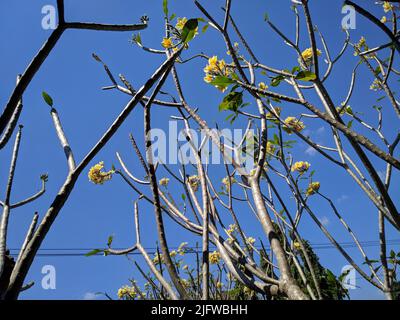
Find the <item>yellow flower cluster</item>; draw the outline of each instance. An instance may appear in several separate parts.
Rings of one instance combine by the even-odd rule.
[[[249,245],[253,245],[256,241],[253,237],[248,237],[246,240],[246,241]]]
[[[167,38],[164,37],[161,43],[164,48],[169,49],[173,48],[175,50],[177,49],[173,41],[174,39],[179,41],[180,39],[176,36]],[[184,18],[178,18],[175,27],[177,30],[181,32],[183,29],[185,25],[188,20],[186,17],[182,17]],[[195,36],[196,35],[198,34],[198,28],[196,28]]]
[[[392,6],[390,3],[391,2],[385,1],[384,0],[383,7],[385,13],[386,13],[392,10],[393,7]]]
[[[313,57],[313,53],[312,48],[306,48],[301,54],[301,59],[299,59],[300,64],[302,64],[302,66],[305,62],[305,67],[309,67],[312,63]],[[320,56],[321,54],[321,52],[318,48],[317,50],[317,56]]]
[[[216,76],[223,76],[228,77],[231,75],[232,71],[227,66],[224,60],[223,59],[219,60],[217,56],[214,56],[208,59],[208,63],[204,69],[205,74],[204,81],[208,83],[212,82]],[[218,89],[223,92],[226,90],[226,87],[218,86],[214,86]]]
[[[231,224],[230,223],[229,228],[227,231],[228,234],[231,235],[237,231],[238,229],[237,225],[235,224]]]
[[[304,161],[300,161],[295,163],[294,163],[291,168],[292,172],[297,171],[302,174],[306,172],[310,167],[311,166],[310,163]]]
[[[107,172],[102,171],[104,167],[104,162],[102,161],[92,167],[89,171],[88,176],[89,180],[93,182],[95,184],[102,184],[106,181],[110,180],[115,172],[114,170],[111,170]]]
[[[243,290],[246,295],[250,296],[254,295],[255,292],[253,292],[255,291],[247,287],[244,287],[244,290]]]
[[[294,117],[287,117],[284,122],[287,127],[286,126],[286,131],[289,133],[293,132],[291,131],[301,132],[305,127],[304,123],[296,118]]]
[[[134,299],[137,295],[137,293],[134,287],[126,286],[123,287],[119,289],[117,294],[119,299]]]
[[[176,29],[181,30],[182,30],[187,21],[188,21],[186,17],[181,17],[183,18],[179,18],[178,17],[177,22],[175,26]]]
[[[200,184],[200,180],[198,176],[197,175],[193,175],[188,178],[188,182],[191,187],[195,193],[196,191],[197,193]]]
[[[301,245],[298,241],[294,241],[293,245],[295,249],[300,250],[301,249]]]
[[[209,260],[210,264],[218,264],[221,258],[220,253],[217,251],[215,251],[209,254]]]
[[[308,187],[306,192],[307,196],[310,196],[314,194],[319,191],[320,187],[320,182],[311,182]]]
[[[268,84],[267,86],[264,82],[260,82],[258,85],[258,87],[262,90],[267,90],[268,88]]]
[[[155,264],[159,264],[161,262],[162,264],[166,262],[165,261],[163,255],[164,254],[161,254],[155,253],[155,255],[153,259],[153,263]],[[177,250],[171,250],[169,254],[171,258],[173,258],[177,256],[178,254],[180,255],[184,255],[184,254],[181,247]]]
[[[383,23],[386,23],[387,21],[387,17],[385,16],[383,16],[380,21]]]
[[[163,38],[162,42],[161,43],[164,48],[168,49],[173,47],[174,45],[173,40],[172,42],[172,38]]]
[[[275,150],[275,145],[269,141],[267,143],[266,149],[268,154],[270,155],[274,155],[276,148]]]
[[[367,51],[369,48],[366,42],[366,40],[364,36],[362,36],[358,42],[354,45],[355,49],[354,56],[358,56],[358,51]],[[371,58],[372,55],[373,57],[373,54],[369,55],[368,54],[367,58]]]
[[[156,264],[164,263],[164,259],[162,254],[160,254],[156,253],[153,259],[153,263]]]
[[[226,187],[230,186],[229,185],[229,177],[227,176],[222,179],[222,184]],[[237,182],[235,178],[231,177],[230,179],[231,185],[235,184]]]
[[[168,178],[163,178],[159,180],[159,185],[162,186],[167,186],[168,184],[170,179]]]
[[[190,282],[186,279],[181,279],[180,281],[183,287],[185,288],[189,288],[190,284]]]
[[[269,119],[276,120],[276,118],[275,113],[278,116],[280,116],[281,112],[281,108],[279,107],[274,107],[275,114],[271,113],[273,112],[269,112],[266,114],[266,118]]]
[[[383,89],[381,82],[379,79],[374,79],[374,80],[370,86],[370,90],[377,91],[379,91]]]

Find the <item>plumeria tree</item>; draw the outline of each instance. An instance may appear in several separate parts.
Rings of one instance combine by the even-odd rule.
[[[396,273],[399,253],[387,249],[385,223],[398,230],[400,225],[399,213],[390,191],[392,176],[400,167],[395,151],[400,139],[399,131],[389,136],[384,134],[383,121],[384,115],[398,119],[400,105],[392,86],[399,74],[394,67],[394,61],[399,52],[397,27],[398,5],[388,2],[381,3],[385,16],[380,20],[350,0],[345,2],[391,37],[391,42],[372,49],[368,47],[366,37],[353,41],[346,29],[342,49],[333,57],[323,34],[314,26],[308,0],[293,6],[296,29],[295,40],[286,35],[266,15],[265,22],[297,55],[297,61],[290,62],[294,67],[283,70],[273,68],[273,62],[263,61],[253,53],[251,46],[240,31],[240,20],[236,20],[230,13],[232,2],[227,0],[224,8],[225,18],[220,22],[198,1],[193,1],[203,17],[190,19],[169,14],[167,1],[164,1],[165,35],[161,43],[165,50],[146,47],[140,35],[133,36],[133,42],[150,54],[165,54],[167,58],[182,48],[190,57],[180,57],[170,71],[177,93],[169,93],[173,102],[154,101],[162,82],[144,104],[144,151],[139,149],[134,137],[130,137],[146,178],[142,180],[131,173],[118,154],[121,169],[100,173],[107,180],[111,173],[120,176],[138,195],[140,201],[146,201],[154,206],[160,250],[152,257],[145,253],[140,241],[139,210],[136,203],[135,214],[137,244],[121,253],[109,248],[104,250],[105,254],[125,254],[139,250],[145,257],[151,273],[144,276],[147,281],[143,290],[134,282],[118,291],[119,297],[125,299],[146,298],[263,299],[344,299],[348,293],[340,282],[346,274],[336,275],[321,265],[307,240],[307,234],[300,234],[301,226],[307,215],[350,265],[369,283],[384,292],[388,299],[397,299],[399,284]],[[298,141],[304,142],[322,158],[348,174],[356,187],[361,188],[377,211],[378,226],[371,222],[378,230],[381,245],[379,254],[372,258],[368,257],[360,241],[330,197],[322,192],[317,172],[311,169],[313,165],[292,152],[291,147]],[[223,137],[206,123],[186,96],[177,65],[190,63],[195,59],[204,59],[204,81],[223,93],[218,111],[229,113],[228,120],[232,123],[244,118],[248,123],[246,139],[232,148],[252,156],[252,169],[247,170],[226,152],[233,147],[222,141]],[[193,153],[195,161],[176,169],[164,163],[154,162],[150,135],[151,125],[151,111],[164,103],[178,110],[182,126]],[[191,267],[181,261],[185,253],[183,243],[178,251],[168,249],[162,216],[167,215],[183,228],[202,238],[201,255]],[[318,218],[311,199],[315,197],[324,200],[352,239],[362,257],[361,261],[352,257]],[[325,84],[333,75],[335,67],[346,55],[347,51],[354,51],[354,67],[345,101],[335,102]],[[215,144],[226,162],[221,167],[227,175],[221,181],[216,181],[209,168],[207,154],[203,152],[204,144],[196,145],[192,133],[192,127],[206,132],[206,139]],[[361,94],[362,90],[382,91],[389,104],[386,108],[374,106],[376,121],[364,118],[362,113],[349,105],[353,95]],[[205,37],[209,27],[219,34],[227,50],[225,58],[201,53],[190,53],[190,42],[201,36]],[[260,250],[244,228],[237,212],[244,210],[254,214],[264,232]],[[310,122],[323,123],[331,133],[333,146],[322,145],[304,132]],[[357,71],[362,68],[370,69],[374,80],[370,87],[355,91]],[[131,85],[122,79],[122,87],[110,77],[114,84],[113,88],[134,95]],[[183,203],[179,204],[179,194],[168,191],[171,184],[181,186]],[[377,172],[376,158],[387,166],[383,177]],[[300,39],[300,29],[305,24],[309,39]],[[356,132],[363,127],[369,129],[370,137]],[[149,186],[152,196],[148,196],[138,185]],[[258,134],[252,135],[249,129],[254,125]],[[287,103],[299,106],[287,111]],[[192,211],[193,218],[188,217],[187,211]],[[217,251],[210,251],[211,244]],[[96,177],[89,178],[96,183]]]
[[[344,29],[341,50],[333,54],[323,34],[313,23],[312,0],[292,1],[292,8],[295,33],[293,37],[284,33],[277,24],[265,15],[265,24],[293,51],[294,57],[286,69],[275,68],[273,59],[266,61],[254,53],[253,46],[241,31],[241,19],[231,14],[235,1],[225,0],[222,19],[216,19],[217,13],[208,10],[205,1],[192,1],[199,14],[195,17],[178,17],[173,13],[167,0],[163,1],[165,35],[156,48],[146,44],[145,34],[134,33],[131,41],[147,54],[165,56],[165,61],[138,91],[123,75],[116,77],[109,66],[96,53],[92,57],[103,67],[111,84],[103,89],[118,91],[130,96],[130,101],[108,129],[80,162],[76,162],[52,98],[43,92],[44,101],[49,105],[56,132],[66,156],[69,173],[42,221],[35,215],[19,257],[15,262],[7,253],[7,229],[10,209],[34,200],[44,192],[47,176],[42,176],[43,192],[13,205],[10,196],[22,128],[17,132],[5,200],[0,204],[3,208],[0,243],[0,292],[3,299],[14,299],[31,284],[24,284],[25,277],[42,242],[67,200],[79,176],[85,171],[94,185],[113,184],[115,179],[122,179],[135,196],[134,207],[134,244],[126,249],[113,249],[111,236],[106,248],[94,250],[87,254],[126,255],[136,252],[141,255],[146,267],[134,261],[139,276],[118,290],[119,299],[237,299],[296,300],[345,299],[349,294],[341,283],[346,274],[335,274],[322,264],[308,239],[310,230],[320,231],[343,258],[366,281],[383,292],[388,299],[398,299],[400,287],[397,268],[400,255],[386,243],[387,228],[400,231],[400,217],[391,183],[398,174],[400,163],[397,150],[400,134],[384,128],[385,119],[397,128],[400,114],[400,103],[395,91],[399,76],[396,61],[400,52],[398,23],[400,4],[386,1],[378,4],[383,16],[378,18],[354,2],[346,0],[346,4],[371,23],[371,27],[390,39],[385,43],[370,49],[367,37],[352,39],[348,30]],[[319,180],[319,172],[292,147],[301,142],[308,146],[330,169],[347,174],[356,188],[365,194],[367,209],[376,211],[376,219],[369,223],[380,239],[380,247],[374,256],[368,256],[352,227],[345,212],[341,212],[329,194],[324,193],[324,182]],[[60,25],[18,83],[1,117],[2,147],[6,144],[14,132],[22,105],[22,94],[62,33],[69,28],[122,31],[146,29],[148,18],[143,16],[141,25],[117,26],[65,22],[62,1],[58,1]],[[218,101],[210,101],[209,107],[227,115],[225,124],[243,126],[245,133],[240,141],[231,141],[221,133],[221,124],[212,126],[201,116],[201,107],[185,90],[185,78],[180,75],[180,67],[202,60],[204,81],[221,93]],[[104,160],[89,168],[89,164],[105,146],[138,103],[142,108],[144,132],[131,134],[129,138],[142,172],[135,175],[118,152],[116,161]],[[158,108],[170,110],[171,118],[179,123],[186,142],[184,147],[176,141],[179,159],[190,158],[178,164],[168,163],[156,155],[161,145],[155,143],[153,127]],[[357,258],[350,254],[333,233],[317,216],[322,202],[332,212],[359,251]],[[326,84],[334,77],[337,65],[350,56],[354,67],[349,73],[350,82],[343,101],[338,101]],[[199,241],[185,241],[175,250],[169,245],[166,219],[197,237]],[[194,53],[191,43],[216,32],[227,53],[224,57],[215,55],[212,47]],[[372,90],[381,93],[382,97],[367,106],[355,106],[351,102],[354,97]],[[313,123],[322,126],[330,135],[329,142],[322,144],[306,131]],[[141,235],[145,227],[147,234],[153,232],[157,247],[156,252],[150,252],[143,244]],[[373,79],[371,87],[356,86],[358,73],[365,68]],[[155,225],[144,226],[140,223],[143,212],[154,211]],[[246,222],[250,218],[261,227],[262,234],[253,234]],[[213,163],[208,142],[224,161],[218,165]],[[367,107],[373,111],[366,116],[362,111]],[[377,168],[383,165],[386,169],[383,175]],[[200,131],[203,135],[200,141],[195,135]],[[340,184],[333,175],[331,183]],[[167,80],[174,86],[166,86]]]

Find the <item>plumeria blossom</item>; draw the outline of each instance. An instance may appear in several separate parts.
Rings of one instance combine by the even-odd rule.
[[[214,77],[221,76],[228,77],[232,75],[232,70],[227,65],[223,59],[219,60],[217,56],[213,56],[208,59],[208,63],[203,70],[205,73],[204,81],[208,83],[210,83],[216,78]],[[226,86],[222,87],[218,86],[214,86],[222,92],[224,92],[227,88]]]
[[[314,194],[319,191],[320,187],[320,182],[311,182],[308,187],[306,193],[307,196],[310,196]]]
[[[285,131],[289,132],[287,133],[292,133],[292,131],[301,132],[305,127],[304,123],[296,118],[294,117],[287,117],[284,122],[286,126],[285,128],[284,126]]]
[[[161,43],[164,48],[168,49],[173,47],[174,45],[173,40],[172,42],[172,38],[163,38],[163,41]]]
[[[116,171],[112,170],[105,172],[103,170],[104,166],[104,162],[102,161],[90,168],[88,175],[89,180],[93,182],[95,184],[100,184],[100,185],[109,180],[113,177],[112,176],[115,172]]]
[[[392,6],[390,3],[391,2],[385,1],[384,0],[383,7],[385,13],[386,13],[392,10],[393,7]]]
[[[313,61],[313,52],[312,48],[306,48],[301,54],[301,58],[299,58],[299,60],[300,64],[304,66],[304,67],[308,67],[312,65]],[[317,56],[319,56],[321,55],[321,51],[318,49],[315,51],[317,52]],[[305,63],[305,66],[304,65]]]
[[[117,294],[119,299],[124,299],[128,300],[133,299],[137,296],[137,293],[134,287],[126,286],[124,286],[119,289]]]
[[[218,264],[221,258],[220,253],[217,251],[215,251],[209,254],[209,260],[210,264]]]
[[[191,187],[195,192],[198,191],[199,185],[200,184],[200,180],[198,176],[194,175],[189,177],[188,178],[188,182]]]
[[[162,186],[167,186],[170,180],[169,178],[163,178],[159,180],[159,185]]]
[[[300,161],[293,164],[291,170],[292,172],[296,171],[302,174],[306,172],[310,167],[311,166],[310,163],[304,161]]]

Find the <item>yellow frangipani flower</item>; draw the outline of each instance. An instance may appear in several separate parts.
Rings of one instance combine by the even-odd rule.
[[[392,4],[391,6],[390,2],[386,1],[384,1],[383,6],[384,12],[386,13],[392,10]]]
[[[204,81],[207,83],[211,83],[213,79],[213,76],[209,74],[206,74],[205,78],[204,76]]]
[[[215,251],[209,254],[209,260],[210,264],[218,264],[221,258],[220,253],[217,251]]]
[[[284,121],[289,130],[288,131],[289,133],[293,130],[297,132],[301,132],[305,127],[304,123],[294,117],[287,117]]]
[[[170,257],[172,257],[172,258],[176,256],[178,255],[176,254],[178,254],[176,250],[172,250],[171,252],[170,250]]]
[[[220,70],[224,70],[226,66],[226,64],[224,60],[222,59],[218,61],[218,67]]]
[[[243,292],[244,290],[244,293],[250,296],[252,296],[254,293],[255,292],[251,289],[247,287],[244,287]]]
[[[162,186],[167,186],[168,184],[170,179],[168,178],[163,178],[159,180],[159,185]]]
[[[178,17],[177,22],[175,26],[176,29],[181,30],[182,30],[184,26],[188,20],[186,17],[181,17],[183,18],[179,18]]]
[[[188,178],[188,182],[192,189],[196,192],[198,189],[200,182],[200,180],[198,176],[194,175]]]
[[[161,43],[163,47],[167,49],[172,47],[174,46],[173,42],[171,38],[163,38],[163,41]]]
[[[119,289],[117,294],[119,299],[134,299],[137,295],[136,291],[134,287],[126,286],[124,286]]]
[[[208,59],[208,64],[211,65],[217,65],[218,59],[218,57],[217,56],[213,56]]]
[[[230,223],[229,228],[227,231],[228,234],[231,235],[236,232],[238,228],[236,224],[231,224]]]
[[[113,170],[111,170],[107,172],[102,171],[104,167],[104,162],[102,161],[90,168],[88,175],[89,180],[96,184],[102,184],[106,181],[110,180],[112,178],[112,174],[116,172]]]
[[[266,118],[269,119],[276,119],[276,117],[272,112],[268,112],[266,115]],[[281,108],[279,107],[275,107],[273,108],[274,110],[276,115],[279,116],[280,116],[281,112]]]
[[[313,53],[312,48],[308,48],[303,51],[301,55],[304,60],[307,61],[312,59],[313,55]],[[320,56],[321,54],[321,52],[318,48],[317,50],[317,56]]]
[[[249,245],[253,245],[256,241],[253,237],[248,237],[246,240]]]
[[[307,196],[310,196],[314,194],[319,191],[320,187],[320,182],[311,182],[308,187],[306,193]]]
[[[268,84],[267,86],[264,82],[260,82],[258,85],[258,87],[262,90],[267,90],[268,88]]]
[[[204,82],[211,83],[215,76],[223,76],[228,77],[232,72],[223,59],[219,60],[217,56],[213,56],[208,59],[208,64],[204,67],[203,71],[205,72]],[[225,91],[227,87],[225,86],[214,86],[218,89],[223,92]]]
[[[383,23],[386,23],[387,21],[387,17],[385,16],[383,16],[380,21]]]
[[[302,174],[306,172],[310,167],[311,166],[310,163],[304,161],[300,161],[293,164],[291,169],[292,173],[293,171],[297,171]]]
[[[268,140],[266,149],[268,154],[270,155],[274,155],[275,151],[275,145],[269,141]]]
[[[300,250],[301,249],[301,245],[298,241],[294,241],[293,245],[295,249]]]
[[[227,176],[222,179],[222,184],[226,186],[227,188],[229,185],[229,178],[230,180],[231,185],[232,185],[237,182],[235,178],[231,177],[230,179],[229,176]]]

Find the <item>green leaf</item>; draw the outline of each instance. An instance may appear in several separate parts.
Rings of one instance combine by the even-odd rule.
[[[353,113],[352,109],[350,105],[348,105],[348,107],[347,105],[345,109],[346,113],[348,113],[349,115],[353,115]]]
[[[271,80],[271,86],[276,87],[280,84],[283,79],[284,81],[284,76],[280,75],[279,75],[275,77]]]
[[[110,247],[111,246],[113,241],[114,237],[115,236],[111,235],[108,237],[107,246]]]
[[[169,19],[169,21],[173,21],[175,19],[176,15],[174,12],[173,15],[172,13]]]
[[[140,33],[136,34],[134,34],[132,40],[134,42],[137,44],[140,44],[141,46],[142,42]]]
[[[98,254],[99,253],[104,251],[100,249],[95,249],[91,251],[84,255],[87,257],[93,256]]]
[[[312,81],[316,79],[316,75],[310,71],[306,70],[303,70],[298,73],[295,78],[298,80],[305,81]]]
[[[46,103],[51,107],[53,107],[53,100],[50,96],[50,95],[45,92],[42,92],[42,95]]]
[[[301,70],[299,66],[296,66],[292,69],[291,73],[294,74],[297,72],[299,72]]]
[[[241,92],[231,92],[226,96],[225,96],[222,102],[219,106],[219,111],[228,110],[230,110],[236,112],[242,104],[243,102],[243,93]]]
[[[186,201],[186,195],[185,194],[181,194],[181,197],[183,201]]]
[[[189,19],[185,24],[182,31],[181,35],[181,39],[184,43],[188,43],[190,41],[194,38],[196,31],[197,26],[198,28],[198,19]]]
[[[216,76],[211,83],[212,85],[222,87],[227,87],[231,84],[235,82],[234,81],[228,77],[222,76]]]
[[[205,25],[204,25],[202,29],[202,33],[205,33],[209,27],[209,25],[207,24]]]
[[[353,120],[350,120],[347,125],[347,128],[351,129],[351,128],[353,124]]]
[[[169,14],[168,9],[168,0],[163,0],[163,10],[165,17],[168,17]]]

